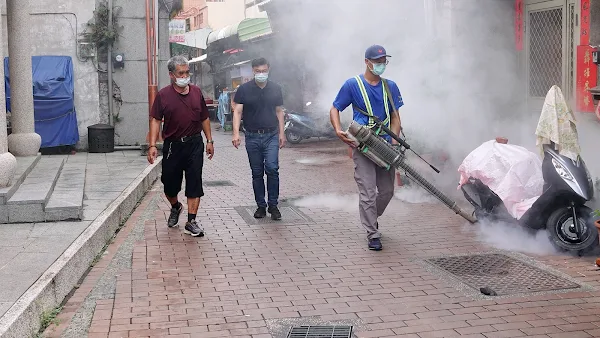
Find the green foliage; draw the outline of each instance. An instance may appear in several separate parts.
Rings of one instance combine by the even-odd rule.
[[[118,19],[121,8],[119,7],[113,7],[112,15],[113,19],[112,26],[109,28],[109,9],[106,1],[101,1],[94,12],[94,16],[87,24],[89,31],[89,37],[91,42],[95,44],[98,49],[103,49],[114,44],[118,39],[123,27],[118,25]]]
[[[183,9],[183,0],[173,0],[171,10],[170,8],[169,18],[172,19],[178,15]]]
[[[41,319],[41,326],[39,331],[37,335],[34,336],[37,338],[41,338],[43,337],[43,333],[51,324],[57,325],[59,324],[59,320],[57,318],[58,314],[62,311],[62,307],[58,307],[56,308],[51,310],[43,313]]]

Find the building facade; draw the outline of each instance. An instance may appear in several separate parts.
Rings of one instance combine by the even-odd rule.
[[[266,18],[267,16],[267,12],[260,6],[270,0],[245,0],[245,7],[246,17],[251,18]]]
[[[185,20],[186,24],[186,32],[207,28],[214,30],[218,30],[230,25],[234,24],[246,18],[245,0],[183,0],[183,9],[173,20]]]

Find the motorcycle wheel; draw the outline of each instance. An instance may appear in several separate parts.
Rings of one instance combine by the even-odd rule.
[[[562,251],[568,251],[577,254],[581,256],[597,247],[599,243],[599,239],[598,230],[590,221],[592,217],[592,209],[582,206],[576,209],[579,224],[582,230],[582,234],[581,238],[576,234],[573,223],[572,209],[565,207],[558,209],[551,214],[547,221],[546,226],[551,240],[555,247]]]
[[[287,142],[291,143],[292,144],[298,144],[302,141],[302,137],[292,131],[286,129],[285,134]]]

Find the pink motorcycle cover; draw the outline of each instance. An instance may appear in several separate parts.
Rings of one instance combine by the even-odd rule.
[[[508,210],[514,218],[520,219],[542,193],[543,187],[542,164],[540,158],[534,153],[529,151],[525,148],[515,145],[498,143],[495,139],[484,143],[469,154],[458,168],[460,175],[459,189],[471,177],[481,180],[485,184],[501,198]]]

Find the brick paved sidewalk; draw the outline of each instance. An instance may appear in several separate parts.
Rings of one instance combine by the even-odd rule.
[[[300,209],[305,218],[293,224],[250,224],[236,211],[236,207],[253,205],[250,175],[245,152],[228,146],[229,138],[217,132],[216,156],[205,165],[205,180],[208,185],[230,181],[234,186],[207,186],[198,217],[206,232],[206,238],[193,238],[183,235],[182,229],[168,229],[165,222],[169,207],[161,193],[160,182],[147,196],[59,315],[60,323],[47,328],[45,336],[77,337],[73,332],[89,332],[87,337],[284,337],[291,325],[353,325],[357,337],[600,337],[600,311],[599,272],[589,257],[583,259],[559,256],[531,257],[538,264],[555,269],[589,287],[570,292],[486,298],[466,289],[423,264],[423,258],[493,250],[474,240],[472,231],[452,212],[436,204],[407,204],[394,199],[381,223],[384,250],[380,252],[367,251],[364,231],[359,228],[357,206],[342,202],[338,210],[319,208],[319,198],[312,199],[314,206]],[[281,198],[291,198],[322,193],[355,194],[351,161],[338,142],[322,142],[283,149],[281,156]],[[132,243],[126,265],[117,261],[125,245],[139,229],[140,234]],[[109,292],[100,292],[105,281],[112,281],[116,287]],[[84,304],[91,304],[93,312],[86,321]],[[316,156],[327,163],[315,163]]]

